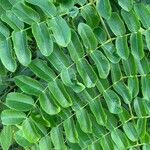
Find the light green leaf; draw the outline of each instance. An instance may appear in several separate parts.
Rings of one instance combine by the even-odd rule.
[[[123,37],[119,36],[121,37],[118,36],[116,39],[116,42],[115,40],[116,44],[117,54],[123,59],[127,59],[129,56],[129,49],[127,41],[127,36],[121,36]]]
[[[144,137],[146,133],[147,123],[147,119],[145,118],[139,118],[137,121],[137,131],[140,138]]]
[[[9,150],[10,145],[11,147],[13,135],[13,130],[11,126],[3,126],[3,128],[0,134],[0,143],[3,150]]]
[[[86,59],[79,59],[81,60],[77,61],[76,66],[77,64],[77,69],[86,87],[90,88],[95,86],[97,79],[97,78],[96,74],[91,66]]]
[[[4,22],[3,24],[1,20],[0,23],[0,40],[3,40],[9,37],[10,36],[10,32],[8,28],[4,25]]]
[[[0,57],[1,61],[7,70],[12,71],[10,72],[14,72],[15,71],[17,67],[16,62],[12,54],[12,45],[10,39],[2,41],[0,43]]]
[[[140,117],[148,115],[147,114],[146,107],[145,103],[146,105],[146,100],[138,97],[136,99],[135,97],[134,104],[134,109],[136,113],[137,116]]]
[[[61,47],[58,47],[55,43],[54,48],[54,49],[50,56],[47,57],[48,61],[50,62],[52,66],[54,66],[55,69],[60,72],[67,67],[67,68],[71,65],[70,62],[70,61],[67,56],[63,51],[63,50],[59,48]]]
[[[137,141],[138,139],[138,134],[135,127],[133,123],[129,122],[128,122],[124,124],[123,125],[123,129],[128,138],[132,141]]]
[[[36,143],[40,138],[40,136],[37,132],[35,125],[31,119],[29,118],[25,119],[25,120],[22,125],[22,131],[26,140],[27,140],[31,143]]]
[[[53,81],[49,82],[48,87],[50,91],[54,97],[61,106],[65,108],[71,106],[72,104],[71,98],[70,97],[66,90],[65,86],[63,85],[62,81],[58,80]]]
[[[26,116],[25,113],[16,111],[14,110],[8,109],[6,109],[2,111],[1,116],[2,123],[5,125],[13,125],[20,124],[25,118],[26,120]]]
[[[6,104],[9,108],[19,111],[29,111],[34,105],[34,99],[33,101],[32,97],[26,95],[21,93],[16,92],[12,92],[8,94],[6,98]]]
[[[98,43],[96,38],[92,30],[88,25],[84,23],[80,23],[78,26],[78,32],[82,40],[85,47],[88,51],[88,52],[93,51],[96,49]]]
[[[82,83],[78,82],[78,81],[75,74],[73,69],[71,69],[65,68],[67,69],[63,69],[61,73],[61,78],[63,82],[66,86],[68,86],[72,88],[74,92],[78,93],[84,90],[85,88],[85,87]]]
[[[117,129],[113,131],[112,130],[111,135],[112,139],[117,146],[117,148],[121,150],[125,150],[128,146],[129,145],[128,140],[124,133],[119,129]]]
[[[133,10],[132,10],[128,12],[124,10],[121,10],[121,14],[128,28],[131,32],[137,32],[140,28],[140,23],[138,19],[138,18]]]
[[[108,42],[110,43],[107,43],[103,45],[102,44],[102,49],[103,49],[105,54],[109,60],[113,63],[118,63],[120,61],[120,57],[118,56],[117,51],[115,46],[112,42]]]
[[[72,118],[68,118],[70,119],[66,119],[63,124],[66,136],[66,138],[67,138],[69,142],[74,143],[78,143],[78,134],[76,130],[75,123]]]
[[[27,42],[27,36],[25,31],[16,31],[18,32],[13,32],[12,34],[12,38],[15,51],[17,57],[19,61],[22,65],[27,66],[30,64],[31,60],[31,53],[28,47]]]
[[[91,55],[92,58],[96,65],[99,75],[99,77],[104,79],[108,76],[110,69],[110,65],[108,60],[103,53],[98,50],[96,50],[92,52]]]
[[[28,24],[31,24],[35,22],[39,22],[40,21],[40,17],[38,13],[30,7],[26,5],[24,4],[26,3],[18,2],[14,5],[13,4],[12,10],[15,15],[22,21]]]
[[[8,24],[11,28],[17,31],[18,30],[20,30],[24,28],[24,23],[21,21],[19,19],[11,10],[7,10],[9,11],[6,11],[6,13],[2,15],[1,16],[2,21],[3,21]]]
[[[92,101],[89,103],[89,106],[96,119],[97,123],[101,125],[105,125],[105,124],[107,120],[107,115],[106,115],[100,100],[98,99],[96,99]]]
[[[128,87],[130,90],[131,95],[132,93],[132,98],[136,97],[138,95],[139,91],[139,81],[137,77],[132,77],[134,78],[128,78]]]
[[[29,65],[30,70],[31,69],[34,74],[35,74],[40,78],[48,82],[52,81],[56,76],[52,69],[43,61],[39,59],[34,59],[34,61],[33,59]]]
[[[150,30],[146,30],[145,33],[144,33],[147,46],[147,47],[149,50],[150,52]]]
[[[124,35],[126,31],[126,29],[124,23],[121,18],[118,14],[119,13],[113,12],[111,16],[107,21],[108,24],[113,33],[117,36]]]
[[[57,44],[63,47],[66,47],[69,43],[71,40],[71,31],[68,25],[65,20],[61,17],[54,17],[56,18],[49,19],[48,24],[48,25],[52,31],[53,33],[54,38],[55,38]]]
[[[56,15],[57,11],[57,10],[55,6],[51,1],[47,0],[42,1],[36,0],[24,0],[27,2],[37,6],[41,8],[41,9],[48,17],[52,17]]]
[[[131,48],[131,52],[133,56],[137,59],[141,60],[144,56],[143,43],[142,35],[141,32],[136,32],[138,33],[132,33],[130,37]]]
[[[126,75],[128,76],[132,75],[136,75],[137,73],[137,65],[133,56],[131,55],[130,55],[127,60],[122,60],[124,70]]]
[[[32,144],[27,140],[25,139],[23,134],[22,130],[17,130],[19,131],[16,131],[14,138],[17,143],[21,146],[25,148],[31,147]]]
[[[40,95],[39,100],[41,106],[44,111],[49,114],[52,115],[59,113],[61,109],[56,103],[55,101],[57,100],[50,94],[48,90],[46,91],[45,91]]]
[[[115,90],[123,99],[126,104],[127,104],[131,103],[132,99],[131,93],[129,88],[125,85],[123,81],[120,81],[115,84],[113,86]]]
[[[149,28],[150,26],[150,22],[149,15],[150,17],[150,12],[146,6],[147,5],[142,4],[144,3],[138,3],[140,4],[136,4],[135,3],[134,8],[135,11],[142,23],[145,28]]]
[[[122,0],[118,0],[118,3],[124,10],[129,11],[132,9],[133,5],[133,0],[125,0],[127,1]]]
[[[107,89],[106,93],[105,91],[103,95],[106,101],[107,105],[108,108],[110,112],[114,114],[118,114],[122,112],[121,102],[119,96],[113,91],[109,89],[108,91]]]
[[[92,28],[94,28],[98,26],[100,19],[96,10],[92,5],[86,5],[82,8],[84,9],[81,9],[81,13],[83,17],[86,21],[87,25],[88,25]]]
[[[142,89],[141,87],[142,91],[143,97],[148,100],[150,99],[150,91],[149,93],[150,89],[150,85],[149,87],[150,83],[150,76],[149,75],[147,76],[142,76],[141,79]]]
[[[60,150],[62,149],[63,150],[67,149],[66,148],[65,143],[64,145],[64,140],[62,132],[59,127],[53,127],[50,133],[52,142],[53,142],[55,149]]]
[[[69,51],[71,57],[73,61],[76,61],[84,56],[84,50],[79,38],[77,34],[74,30],[71,30],[71,40],[67,47],[67,48]]]
[[[50,150],[52,147],[51,140],[50,136],[46,136],[42,138],[41,138],[39,142],[39,150]]]
[[[109,0],[98,0],[96,3],[96,7],[99,14],[101,16],[106,19],[108,19],[111,15],[112,8],[111,7]]]
[[[53,42],[50,34],[48,30],[48,28],[45,23],[36,23],[32,24],[32,32],[36,41],[37,45],[39,48],[41,52],[44,56],[48,56],[52,53],[53,49]]]
[[[88,113],[86,109],[82,108],[84,109],[81,109],[78,111],[76,113],[77,120],[79,124],[82,131],[86,133],[91,133],[92,131],[92,123]]]
[[[138,72],[142,75],[148,74],[150,72],[150,68],[148,60],[146,56],[145,56],[140,60],[136,59],[138,60],[135,59],[138,67]]]
[[[21,88],[22,91],[28,94],[32,95],[39,96],[44,89],[44,88],[38,81],[31,78],[27,76],[23,75],[20,75],[15,77],[15,82],[17,86]]]
[[[93,32],[94,32],[95,36],[96,37],[98,42],[101,43],[102,43],[106,42],[107,38],[107,34],[105,30],[103,28],[99,27],[98,27],[96,28],[95,28]]]

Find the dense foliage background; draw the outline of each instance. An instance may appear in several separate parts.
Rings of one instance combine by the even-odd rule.
[[[128,149],[133,150],[150,150],[150,52],[150,4],[149,0],[0,0],[0,97],[1,127],[0,142],[2,150],[20,150],[24,149],[29,150],[49,150],[53,149],[60,150],[124,150]]]

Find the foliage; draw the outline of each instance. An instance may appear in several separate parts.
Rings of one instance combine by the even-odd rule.
[[[17,149],[46,150],[54,149],[59,150],[114,150],[137,149],[150,150],[150,58],[149,54],[150,50],[150,6],[148,1],[124,0],[29,0],[0,0],[0,72],[1,130],[0,141],[2,150],[15,149],[14,145],[18,145]]]

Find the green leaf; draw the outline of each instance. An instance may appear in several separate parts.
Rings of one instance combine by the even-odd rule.
[[[138,139],[138,134],[135,127],[133,123],[129,122],[128,122],[124,124],[123,125],[123,129],[128,138],[132,141],[137,141]]]
[[[76,61],[84,56],[84,50],[79,38],[77,34],[74,30],[71,30],[71,40],[67,47],[67,48],[69,51],[71,57],[73,61]]]
[[[139,118],[137,121],[137,131],[140,138],[144,137],[146,133],[147,123],[147,119],[145,118]]]
[[[34,105],[34,101],[31,97],[24,94],[23,94],[16,92],[12,92],[8,94],[6,98],[6,104],[9,108],[19,111],[29,111]]]
[[[37,76],[48,82],[52,81],[56,76],[52,69],[46,64],[47,63],[39,59],[34,59],[34,61],[33,59],[29,65],[30,70],[31,69],[34,74],[36,74],[36,76]]]
[[[150,17],[150,12],[146,6],[147,5],[145,5],[142,3],[138,4],[136,4],[134,5],[134,9],[135,11],[142,23],[145,28],[149,28],[150,26],[150,22],[149,15]]]
[[[130,90],[131,95],[132,93],[132,98],[136,97],[138,95],[139,91],[139,81],[137,77],[132,77],[134,78],[128,78],[128,87]]]
[[[98,99],[96,99],[92,101],[89,103],[89,106],[96,119],[97,123],[101,125],[105,125],[105,124],[107,120],[107,115],[106,115],[100,100]]]
[[[136,113],[137,116],[140,117],[148,115],[147,114],[146,108],[145,103],[146,105],[146,100],[138,97],[136,99],[135,97],[134,104],[134,109]]]
[[[128,141],[127,137],[125,135],[120,129],[117,129],[113,131],[112,130],[111,135],[112,139],[117,146],[117,148],[123,150],[127,148],[129,144]]]
[[[76,113],[77,120],[79,124],[82,131],[86,133],[91,133],[92,131],[92,123],[88,113],[86,110],[87,109],[82,108],[84,109],[81,109],[78,111]]]
[[[48,87],[50,91],[54,97],[61,106],[65,108],[71,106],[72,104],[71,98],[70,97],[66,90],[65,86],[63,85],[62,81],[58,80],[53,81],[49,82]]]
[[[13,4],[12,10],[15,15],[22,21],[28,24],[31,24],[35,22],[39,22],[40,21],[40,17],[38,13],[30,7],[21,2],[17,2],[14,6]]]
[[[62,50],[63,49],[61,49],[56,45],[54,45],[54,49],[50,56],[47,57],[48,61],[50,62],[52,66],[54,66],[55,69],[60,72],[67,67],[67,68],[71,65],[70,62],[70,61],[67,56]]]
[[[130,55],[127,60],[122,60],[124,70],[126,75],[128,76],[132,75],[136,75],[137,73],[137,65],[133,56],[131,55]]]
[[[27,66],[30,64],[31,60],[31,53],[27,45],[27,36],[25,31],[16,31],[18,32],[13,32],[12,34],[12,38],[13,42],[16,55],[19,61],[22,65]],[[21,42],[18,42],[19,41]]]
[[[124,10],[129,11],[132,9],[133,5],[133,0],[125,0],[127,1],[122,0],[118,0],[118,3]]]
[[[138,68],[138,72],[142,75],[148,74],[150,72],[150,68],[149,63],[147,59],[148,58],[144,56],[141,60],[136,60],[136,61]]]
[[[22,130],[18,130],[15,134],[14,138],[17,143],[21,146],[25,148],[27,148],[31,146],[32,145],[29,141],[25,139],[23,134]]]
[[[11,10],[7,10],[9,11],[6,11],[6,13],[2,15],[1,16],[2,21],[3,21],[8,24],[11,28],[17,31],[18,30],[20,30],[24,28],[24,23],[21,21],[19,19]]]
[[[37,6],[41,8],[41,9],[48,17],[52,17],[56,15],[57,11],[57,10],[55,6],[51,1],[47,0],[42,1],[36,0],[24,0],[27,2]]]
[[[59,127],[53,127],[50,133],[51,137],[51,139],[55,148],[55,149],[62,150],[60,149],[65,150],[66,149],[66,145],[65,147],[63,135]]]
[[[138,19],[138,18],[133,10],[132,10],[128,12],[124,10],[121,10],[121,14],[128,28],[131,32],[137,32],[140,28],[140,23]]]
[[[147,47],[149,50],[150,52],[150,30],[146,30],[145,33],[144,33],[147,46]]]
[[[96,10],[92,5],[86,5],[82,8],[84,9],[81,9],[81,13],[83,17],[86,21],[87,25],[88,25],[92,28],[94,28],[98,26],[100,19]]]
[[[81,60],[77,61],[77,64],[76,62],[78,72],[82,79],[86,87],[90,88],[95,86],[97,79],[97,78],[96,74],[91,66],[86,59],[79,59]]]
[[[82,40],[85,47],[88,51],[88,52],[93,51],[96,49],[98,42],[97,44],[97,40],[92,30],[88,25],[84,23],[80,23],[78,26],[78,32],[81,37]]]
[[[53,49],[53,42],[50,34],[48,30],[48,28],[45,23],[36,23],[32,24],[32,32],[36,41],[37,45],[39,48],[41,52],[44,56],[48,56],[52,53]]]
[[[2,123],[5,125],[13,125],[20,124],[25,118],[26,120],[26,116],[25,113],[16,111],[14,110],[8,109],[6,109],[2,111],[1,116]]]
[[[106,93],[105,91],[103,95],[106,101],[109,111],[114,114],[118,114],[122,112],[121,102],[119,96],[113,91],[109,89],[108,91],[107,89]]]
[[[141,79],[142,89],[141,87],[142,91],[143,97],[148,100],[150,99],[150,91],[149,93],[150,89],[150,85],[149,87],[150,83],[150,76],[142,76]]]
[[[105,136],[100,139],[101,147],[102,145],[103,150],[110,150],[114,149],[114,144],[110,136],[110,135],[106,136]]]
[[[92,52],[90,56],[91,56],[96,65],[97,69],[98,69],[99,77],[104,79],[108,76],[110,69],[110,65],[108,60],[103,53],[98,50],[96,50]]]
[[[10,32],[8,28],[0,21],[0,39],[3,40],[9,37],[10,36]]]
[[[131,48],[131,52],[133,56],[137,59],[141,60],[144,56],[143,43],[142,35],[141,32],[136,32],[138,33],[132,33],[130,37]]]
[[[103,49],[105,54],[109,60],[113,63],[118,63],[120,61],[120,57],[118,56],[117,51],[115,46],[112,42],[108,42],[110,43],[107,43],[103,45],[102,44],[102,49]]]
[[[37,132],[35,125],[31,119],[29,118],[25,119],[25,120],[22,125],[22,131],[24,135],[25,139],[26,139],[31,143],[36,143],[40,138],[40,136]]]
[[[124,23],[121,18],[118,14],[119,13],[113,12],[111,16],[107,21],[108,24],[113,33],[117,36],[120,36],[125,34],[126,33],[126,29]]]
[[[129,49],[127,41],[127,36],[121,36],[123,37],[119,36],[121,37],[118,36],[116,39],[115,43],[116,43],[117,54],[123,59],[127,59],[129,56]]]
[[[44,89],[44,88],[38,81],[31,78],[27,76],[23,75],[20,75],[15,77],[15,82],[17,86],[21,88],[22,91],[28,94],[32,95],[39,96]]]
[[[7,70],[12,71],[10,72],[14,72],[15,71],[17,67],[16,62],[12,54],[12,45],[10,40],[9,39],[7,40],[1,41],[0,44],[0,57],[1,61]]]
[[[101,16],[106,19],[108,19],[111,15],[112,8],[111,7],[109,0],[98,0],[96,3],[96,7],[99,14]]]
[[[66,47],[69,43],[71,40],[71,31],[68,25],[65,20],[61,17],[56,17],[48,20],[48,25],[52,31],[53,33],[53,35],[55,39],[57,44],[63,47]]]
[[[39,142],[39,150],[44,150],[42,149],[46,150],[50,150],[52,147],[51,140],[50,136],[44,136],[46,137],[41,138]]]
[[[63,124],[66,135],[66,139],[67,138],[69,142],[74,143],[78,143],[78,134],[76,130],[75,124],[72,118],[68,118],[70,119],[66,119]]]
[[[131,103],[132,99],[131,93],[129,88],[125,85],[123,81],[120,81],[115,84],[113,86],[115,90],[123,99],[126,104],[127,104]]]
[[[57,100],[51,95],[53,94],[50,94],[50,92],[48,90],[44,92],[40,95],[39,100],[41,106],[43,110],[47,113],[51,115],[54,115],[60,112],[61,108],[57,105],[55,101]]]
[[[3,150],[9,150],[10,145],[11,147],[13,135],[13,131],[11,126],[4,126],[0,134],[0,143]]]
[[[74,92],[78,93],[84,90],[85,88],[85,87],[82,83],[78,82],[78,81],[75,74],[73,69],[71,69],[65,68],[67,69],[63,69],[61,73],[61,78],[63,83],[67,86],[71,87],[72,88]]]
[[[95,36],[96,37],[98,42],[101,43],[102,43],[106,42],[107,38],[107,34],[105,30],[103,28],[99,27],[98,27],[96,28],[95,28],[93,32],[94,32]]]

